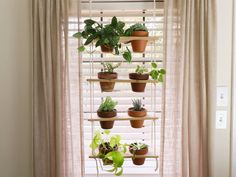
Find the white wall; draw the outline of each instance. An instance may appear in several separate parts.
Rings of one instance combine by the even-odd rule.
[[[32,74],[31,69],[32,61],[31,48],[32,46],[30,37],[31,35],[30,29],[31,7],[30,0],[0,0],[0,62],[1,60],[0,69],[0,177],[32,177],[32,134],[31,97],[32,92],[31,81]]]
[[[216,109],[221,110],[227,110],[228,115],[227,122],[227,129],[215,129],[215,115],[210,118],[209,125],[210,140],[209,144],[210,158],[210,177],[230,177],[230,163],[231,155],[230,153],[231,149],[230,145],[231,127],[231,74],[232,50],[232,6],[233,0],[221,1],[223,0],[217,0],[217,13],[218,11],[217,18],[218,18],[217,23],[217,56],[216,61],[217,59],[217,78],[216,82],[217,86],[224,86],[228,87],[228,107],[226,108],[220,107],[216,107]]]

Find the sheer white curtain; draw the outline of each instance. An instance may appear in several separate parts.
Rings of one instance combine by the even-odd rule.
[[[34,139],[33,143],[34,147],[34,177],[83,177],[84,173],[83,156],[83,129],[81,103],[80,66],[78,58],[70,61],[70,49],[68,46],[72,36],[68,36],[68,15],[70,3],[69,0],[33,0],[32,8],[33,22],[33,27],[34,73],[34,102],[33,134]],[[70,71],[68,66],[72,64],[76,67],[76,71]],[[76,84],[71,85],[70,79],[74,79]],[[72,118],[77,116],[77,119]],[[76,49],[72,49],[76,52]]]
[[[207,137],[208,119],[212,114],[212,106],[214,99],[213,95],[215,86],[215,62],[214,58],[216,39],[215,26],[216,9],[214,0],[165,0],[165,57],[167,74],[166,79],[165,104],[163,108],[164,114],[162,124],[161,146],[160,173],[160,177],[208,177],[208,154]]]

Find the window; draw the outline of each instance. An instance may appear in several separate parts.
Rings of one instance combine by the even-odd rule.
[[[145,54],[133,53],[133,58],[131,64],[124,62],[121,65],[116,71],[120,79],[127,79],[129,73],[134,72],[137,64],[143,64],[149,66],[150,62],[154,60],[158,62],[158,66],[162,68],[163,48],[163,2],[157,2],[155,6],[153,1],[144,1],[138,0],[120,1],[105,0],[101,1],[94,1],[90,7],[88,1],[83,1],[82,4],[81,13],[82,17],[79,22],[81,30],[83,27],[83,21],[89,17],[104,24],[110,22],[112,17],[115,16],[120,20],[126,23],[127,27],[135,23],[144,23],[149,30],[149,36],[161,36],[159,40],[147,46]],[[120,56],[115,56],[111,54],[107,54],[101,53],[99,48],[91,54],[85,51],[81,56],[82,62],[83,85],[84,119],[90,118],[92,109],[92,114],[97,117],[96,115],[96,111],[100,104],[102,99],[107,96],[111,96],[114,100],[118,101],[117,109],[119,117],[126,116],[127,118],[127,110],[132,104],[131,98],[141,98],[145,107],[151,115],[161,116],[161,112],[162,100],[161,96],[162,90],[162,86],[160,85],[147,84],[145,92],[141,93],[132,93],[130,84],[126,83],[116,83],[115,88],[113,92],[101,92],[100,89],[99,83],[91,84],[85,80],[89,78],[97,78],[97,74],[101,68],[101,62],[104,61],[120,62],[125,60]],[[146,120],[144,128],[138,129],[134,129],[130,127],[129,121],[116,121],[112,130],[111,131],[112,134],[120,134],[122,138],[125,142],[130,143],[135,140],[139,141],[143,141],[150,146],[150,151],[153,151],[154,142],[153,140],[156,136],[156,143],[157,150],[156,154],[159,154],[159,150],[160,128],[159,121],[156,122],[156,133],[154,136],[153,121]],[[85,149],[85,160],[86,174],[96,174],[96,164],[94,160],[87,157],[91,154],[90,146],[92,135],[91,122],[84,120],[84,129],[85,135],[84,139]],[[124,163],[124,174],[158,174],[154,171],[156,167],[156,159],[146,159],[145,164],[138,167],[132,164],[131,158]],[[70,28],[70,37],[77,31],[78,23],[75,10],[71,9]],[[77,40],[71,40],[70,47],[75,49],[77,46]],[[100,127],[99,122],[94,122],[94,130],[101,130]],[[72,68],[76,66],[72,60],[71,65]],[[101,174],[106,174],[106,172],[100,169]],[[73,53],[74,57],[77,58],[77,54]],[[92,93],[90,92],[90,88],[95,91]],[[152,98],[155,94],[156,99]],[[88,11],[91,7],[92,11]]]

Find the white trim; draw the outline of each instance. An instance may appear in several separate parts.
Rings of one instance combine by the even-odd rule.
[[[234,1],[233,4],[234,2],[233,9],[234,7],[233,12],[233,47],[232,68],[232,135],[231,133],[232,137],[231,156],[231,177],[235,177],[236,175],[236,60],[235,62],[236,58],[236,11],[235,13],[236,8],[236,4]]]

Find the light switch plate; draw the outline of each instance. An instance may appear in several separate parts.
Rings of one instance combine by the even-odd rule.
[[[217,87],[217,106],[220,107],[227,107],[228,105],[228,88],[225,86],[221,86]]]
[[[216,113],[216,129],[226,129],[227,127],[227,111],[223,110],[217,110]]]

